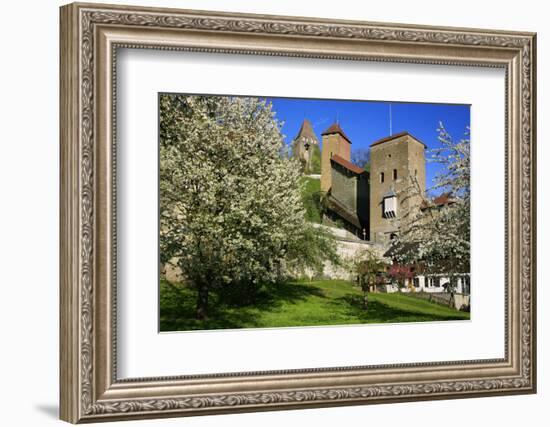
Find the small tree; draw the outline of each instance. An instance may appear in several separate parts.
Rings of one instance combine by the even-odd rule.
[[[372,288],[379,284],[386,271],[387,265],[383,258],[382,258],[373,250],[365,250],[356,258],[353,264],[353,271],[357,276],[358,281],[363,293],[363,307],[366,311],[368,307],[368,294]]]
[[[394,262],[389,268],[387,272],[388,276],[395,280],[398,284],[400,292],[405,286],[407,281],[415,277],[414,268],[409,265],[401,265]]]

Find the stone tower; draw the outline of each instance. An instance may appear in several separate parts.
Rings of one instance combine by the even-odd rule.
[[[386,244],[398,233],[400,222],[405,214],[409,209],[422,202],[421,197],[404,197],[403,191],[411,184],[411,177],[423,194],[426,188],[425,167],[425,144],[407,132],[403,132],[375,141],[370,147],[370,241]]]
[[[293,156],[300,160],[300,162],[305,173],[315,173],[314,168],[315,157],[317,156],[317,162],[320,154],[319,142],[313,130],[311,123],[308,119],[304,119],[300,129],[292,144],[292,150]],[[319,174],[319,171],[315,172]],[[317,163],[317,168],[319,167]]]
[[[321,176],[321,181],[320,186],[322,192],[328,192],[330,189],[332,184],[331,159],[334,154],[345,160],[350,162],[351,154],[351,141],[342,130],[338,123],[335,123],[322,133]]]

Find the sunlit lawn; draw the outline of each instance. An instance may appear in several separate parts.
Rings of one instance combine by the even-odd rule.
[[[469,313],[457,311],[447,307],[402,293],[370,293],[368,310],[364,310],[362,304],[362,291],[349,282],[338,280],[291,282],[262,288],[253,302],[243,303],[239,295],[221,300],[215,293],[211,295],[208,320],[199,321],[194,318],[196,295],[195,291],[180,285],[174,285],[162,280],[160,288],[160,331],[249,328],[354,324],[369,323],[408,322],[458,320],[469,319]]]

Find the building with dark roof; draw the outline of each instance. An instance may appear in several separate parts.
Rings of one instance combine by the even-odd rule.
[[[321,133],[322,137],[321,168],[321,192],[329,192],[332,185],[332,169],[331,160],[333,156],[337,156],[349,162],[351,158],[351,141],[340,127],[338,123],[335,123]]]
[[[344,132],[340,126],[339,123],[334,123],[321,134],[322,136],[329,135],[337,134],[344,138],[349,144],[351,144],[351,140],[350,139]]]
[[[420,206],[421,211],[425,211],[431,209],[441,209],[442,207],[450,205],[456,203],[456,201],[453,197],[451,192],[446,192],[430,200],[426,200],[428,199],[423,200]]]
[[[422,209],[423,197],[426,186],[425,157],[424,153],[426,145],[408,132],[402,132],[377,140],[370,145],[370,173],[351,162],[351,150],[352,142],[338,123],[334,123],[322,132],[320,189],[326,195],[325,220],[340,225],[359,238],[387,245],[398,233],[406,212],[416,206]],[[316,141],[315,134],[309,121],[305,119],[295,141]],[[404,196],[406,188],[412,184],[417,186],[420,191],[414,196]],[[434,203],[447,202],[450,195],[442,194]],[[305,154],[296,154],[300,158],[307,158]],[[295,150],[300,153],[302,143]]]
[[[369,234],[369,173],[351,162],[351,148],[352,142],[338,123],[334,123],[322,133],[321,174],[321,191],[326,194],[326,204],[325,219],[337,224],[343,227],[358,238],[368,240]]]
[[[368,172],[345,159],[337,155],[333,155],[331,159],[331,189],[327,197],[327,215],[334,221],[340,221],[347,230],[358,237],[364,239],[368,239],[369,233],[369,176]]]

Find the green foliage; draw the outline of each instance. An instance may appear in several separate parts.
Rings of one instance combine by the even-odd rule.
[[[366,310],[368,306],[368,292],[377,285],[381,283],[387,268],[386,260],[378,254],[374,249],[366,249],[358,254],[352,262],[352,272],[356,275],[364,297],[363,304]]]
[[[360,285],[364,292],[368,292],[369,288],[380,283],[380,279],[384,276],[388,266],[385,260],[373,250],[365,250],[356,257],[353,263],[353,272],[357,275]]]
[[[321,200],[320,179],[304,176],[300,179],[302,186],[302,199],[306,212],[306,219],[311,222],[317,223],[321,223]]]
[[[309,148],[312,150],[311,155],[311,157],[309,169],[306,173],[313,174],[320,174],[321,172],[321,154],[320,147],[317,145],[313,145]]]
[[[194,289],[170,284],[165,281],[161,282],[160,331],[278,327],[336,325],[351,324],[438,321],[469,319],[469,313],[462,312],[402,293],[370,293],[368,310],[364,310],[362,291],[349,282],[340,280],[327,280],[325,281],[298,281],[261,286],[253,302],[243,302],[237,298],[233,301],[214,295],[209,318],[203,321],[194,318],[194,300],[197,294]]]
[[[293,277],[304,277],[309,272],[313,272],[315,277],[321,276],[323,271],[325,261],[329,261],[334,267],[341,265],[343,261],[339,258],[336,241],[332,233],[321,226],[315,226],[312,224],[305,228],[298,238],[293,241],[293,245],[288,246],[288,257],[289,261],[288,265]]]

